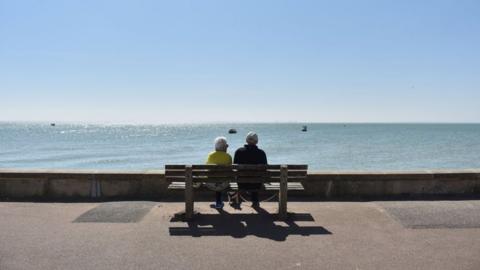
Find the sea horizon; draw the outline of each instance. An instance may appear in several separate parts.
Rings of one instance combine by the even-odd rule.
[[[0,120],[0,124],[14,123],[35,124],[67,124],[80,125],[84,124],[93,125],[192,125],[199,124],[197,125],[212,124],[284,124],[393,124],[436,124],[460,124],[458,125],[467,124],[480,124],[480,122],[458,121],[392,121],[388,122],[384,121],[311,121],[198,121],[176,122],[153,122],[131,121],[93,121],[89,120],[83,121],[67,121],[29,120]]]
[[[308,164],[311,170],[372,171],[401,171],[451,169],[469,169],[480,168],[480,124],[472,123],[312,123],[305,122],[291,123],[225,123],[163,124],[124,124],[68,123],[56,122],[53,127],[51,122],[0,122],[0,168],[21,169],[112,169],[137,170],[162,169],[165,164],[201,164],[205,162],[206,155],[213,150],[213,140],[218,136],[225,136],[230,146],[228,153],[233,156],[236,149],[245,143],[245,136],[250,130],[259,134],[259,147],[265,150],[270,164]],[[230,128],[236,129],[236,134],[227,133]],[[301,130],[306,124],[307,132]]]

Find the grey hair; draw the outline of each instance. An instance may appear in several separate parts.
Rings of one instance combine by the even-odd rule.
[[[227,147],[228,147],[227,140],[225,137],[218,137],[214,139],[215,149],[217,151],[226,151]]]
[[[249,132],[246,137],[246,142],[249,144],[257,144],[258,142],[258,135],[254,132]]]

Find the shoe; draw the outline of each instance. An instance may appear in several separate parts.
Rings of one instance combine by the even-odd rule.
[[[241,210],[241,202],[238,203],[234,202],[230,202],[229,205],[233,208],[239,210]]]
[[[224,203],[222,202],[216,202],[214,206],[215,209],[222,209],[224,207]]]

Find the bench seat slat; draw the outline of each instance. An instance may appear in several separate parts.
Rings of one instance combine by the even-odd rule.
[[[237,164],[224,166],[218,165],[206,165],[200,164],[202,165],[192,165],[193,171],[198,170],[212,169],[219,170],[228,170],[232,169],[253,171],[258,170],[266,170],[264,169],[273,170],[280,170],[280,165],[259,165],[241,164]],[[288,170],[307,170],[309,165],[300,165],[292,164],[287,166]],[[184,170],[186,165],[165,165],[165,170]]]
[[[166,177],[173,176],[183,176],[184,178],[185,174],[185,171],[183,170],[184,171],[174,170],[167,170],[165,171],[165,175]]]
[[[237,176],[254,177],[260,177],[279,176],[279,172],[261,171],[231,171],[227,172],[207,171],[194,171],[192,176],[216,176],[233,177]]]
[[[235,179],[227,177],[193,177],[193,181],[196,182],[201,182],[214,183],[225,182],[229,182]]]
[[[231,171],[227,172],[207,171],[194,171],[192,176],[219,176],[232,177],[236,176],[245,177],[280,177],[280,172],[278,171]],[[307,175],[307,171],[289,171],[288,174],[289,177],[300,176],[305,176]]]
[[[238,177],[233,180],[237,182],[242,182],[242,183],[246,182],[246,183],[250,182],[255,183],[262,182],[260,183],[267,182],[280,182],[280,177],[268,177],[264,178],[246,177]],[[297,181],[305,179],[307,177],[288,177],[288,181]]]
[[[185,170],[186,166],[187,165],[165,165],[165,170],[174,169],[181,169]]]
[[[288,182],[287,185],[288,190],[304,190],[304,189],[303,185],[299,182]],[[280,183],[265,183],[264,186],[265,190],[276,190],[274,191],[280,190]]]
[[[249,169],[253,170],[257,168],[265,168],[273,170],[281,169],[280,168],[281,165],[263,164],[239,164],[225,165],[203,164],[195,164],[197,165],[192,165],[192,169],[201,169],[222,168],[226,168],[245,169]],[[288,169],[293,170],[304,170],[308,169],[308,165],[294,164],[290,164],[286,165]],[[168,164],[170,165],[165,165],[165,169],[185,169],[187,165],[172,164]]]
[[[194,171],[199,170],[215,170],[220,171],[224,170],[226,171],[234,169],[247,170],[252,171],[261,170],[265,170],[269,168],[269,165],[237,165],[239,164],[231,165],[211,165],[208,164],[204,165],[192,165],[192,168]]]
[[[168,181],[183,181],[184,183],[185,179],[185,176],[167,176],[164,178]]]
[[[252,182],[252,183],[275,182],[280,182],[280,177],[236,177],[238,178],[232,177],[200,177],[196,176],[198,177],[193,177],[193,182],[219,182],[232,181],[244,183]],[[179,176],[168,176],[164,179],[169,182],[185,182],[185,177]],[[292,177],[288,177],[289,181],[298,181],[303,180],[307,177],[297,176]]]
[[[280,172],[278,171],[220,171],[193,171],[192,174],[193,177],[199,176],[226,177],[233,177],[237,176],[248,177],[280,177]],[[185,176],[185,171],[170,170],[165,171],[165,176],[169,177],[172,176]],[[288,174],[289,177],[300,176],[306,176],[308,172],[304,171],[289,171]]]
[[[264,185],[264,189],[268,191],[277,191],[281,188],[280,187],[279,183],[265,183]],[[288,182],[288,190],[304,190],[304,189],[303,185],[299,182]],[[168,189],[179,189],[184,190],[185,188],[185,183],[183,182],[172,182],[168,187]],[[233,190],[238,190],[238,183],[234,182],[230,182],[230,189]]]
[[[183,182],[172,182],[168,187],[168,189],[179,189],[184,190],[185,188],[185,183]],[[230,185],[229,189],[232,190],[238,190],[238,184],[235,182],[231,182]]]
[[[301,180],[306,178],[308,176],[306,175],[302,176],[288,176],[288,180],[290,181],[291,180]],[[280,177],[269,177],[270,180],[275,182],[279,181]]]

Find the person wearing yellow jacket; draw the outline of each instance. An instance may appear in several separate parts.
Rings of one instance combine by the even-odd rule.
[[[223,165],[232,165],[232,158],[227,152],[228,145],[225,137],[217,137],[214,142],[215,146],[215,151],[209,153],[207,159],[206,164]],[[206,183],[206,186],[210,189],[216,192],[216,199],[214,207],[218,209],[223,208],[224,204],[222,198],[222,191],[227,188],[228,188],[229,184],[228,182],[222,182],[218,183]]]

